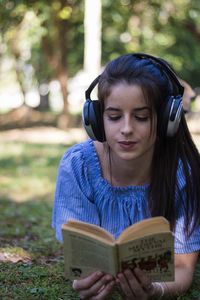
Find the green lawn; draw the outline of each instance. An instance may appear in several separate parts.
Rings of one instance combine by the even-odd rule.
[[[77,295],[72,291],[70,282],[66,281],[64,277],[62,247],[55,239],[53,230],[51,228],[51,217],[54,191],[57,169],[60,158],[67,146],[59,145],[47,145],[16,143],[5,143],[0,145],[0,209],[1,213],[0,224],[0,261],[8,259],[8,262],[0,262],[0,300],[18,299],[22,300],[41,299],[56,300],[67,299],[78,299]],[[185,299],[190,300],[200,298],[200,262],[199,262],[192,289],[184,296],[178,298],[182,300]],[[116,295],[113,299],[119,299]]]

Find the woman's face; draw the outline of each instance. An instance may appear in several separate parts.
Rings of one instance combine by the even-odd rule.
[[[143,163],[144,163],[152,159],[156,137],[156,119],[154,111],[153,114],[152,126],[151,123],[151,112],[141,89],[138,85],[123,83],[119,83],[111,88],[111,91],[109,95],[105,100],[104,106],[105,108],[103,116],[106,139],[114,155],[119,159],[126,160],[128,161],[141,159]]]

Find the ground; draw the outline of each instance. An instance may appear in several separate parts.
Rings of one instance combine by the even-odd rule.
[[[61,245],[55,240],[54,232],[51,227],[51,218],[53,203],[55,183],[59,161],[63,153],[69,146],[86,138],[86,135],[83,129],[72,128],[66,131],[58,129],[54,127],[35,127],[24,129],[14,129],[0,132],[0,209],[1,213],[0,224],[0,299],[5,300],[77,300],[80,298],[72,291],[71,283],[64,278],[63,250]],[[200,261],[198,265],[193,286],[187,294],[177,298],[180,300],[195,300],[200,299],[200,292],[199,288],[200,276]],[[198,130],[198,125],[193,130],[193,136],[200,149],[200,136]],[[116,294],[112,299],[120,299]]]

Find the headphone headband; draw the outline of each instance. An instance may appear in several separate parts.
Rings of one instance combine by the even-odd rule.
[[[167,75],[168,75],[173,79],[177,86],[179,90],[179,93],[182,97],[184,92],[184,88],[181,84],[177,77],[177,76],[170,66],[164,61],[160,58],[158,58],[158,57],[143,53],[134,53],[133,56],[135,56],[142,59],[142,58],[146,58],[153,62],[155,62],[159,65],[161,66],[162,70],[164,70]]]
[[[101,75],[100,74],[97,78],[96,77],[85,92],[85,97],[86,99],[90,99],[90,95],[95,86],[98,84],[99,80],[99,79]]]

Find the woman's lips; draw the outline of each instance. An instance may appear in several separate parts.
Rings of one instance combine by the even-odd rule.
[[[136,142],[130,141],[120,141],[119,144],[121,148],[128,150],[133,148],[136,144]]]

